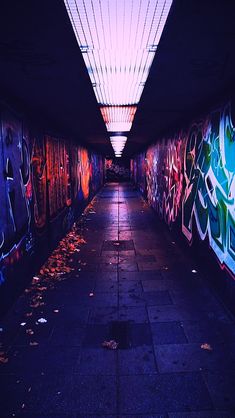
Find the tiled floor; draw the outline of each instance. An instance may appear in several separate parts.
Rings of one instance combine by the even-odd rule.
[[[1,335],[4,340],[3,348],[9,362],[1,363],[0,417],[51,418],[94,418],[98,417],[115,418],[222,418],[235,416],[235,328],[233,318],[209,288],[199,267],[183,253],[140,196],[131,186],[113,184],[105,186],[93,203],[93,208],[83,216],[85,227],[83,231],[86,242],[81,248],[77,270],[66,280],[56,283],[53,289],[46,290],[43,295],[44,305],[33,311],[32,316],[25,316],[31,297],[26,293],[17,301],[1,324]],[[114,339],[120,344],[117,350],[109,350],[102,347],[102,341]],[[32,345],[26,329],[33,330],[36,344]],[[40,314],[48,322],[35,325]],[[26,326],[20,325],[25,320]]]

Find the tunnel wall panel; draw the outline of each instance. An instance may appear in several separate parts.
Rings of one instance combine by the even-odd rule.
[[[36,129],[29,126],[16,114],[12,111],[2,109],[0,116],[1,129],[0,134],[0,239],[0,292],[3,284],[10,281],[13,288],[15,283],[21,281],[34,265],[40,264],[40,259],[45,258],[54,247],[62,236],[67,232],[88,202],[102,185],[104,176],[102,157],[78,145],[62,139],[43,134]]]
[[[157,212],[160,217],[173,229],[180,231],[190,245],[196,239],[202,242],[207,241],[221,268],[229,271],[230,275],[235,279],[235,130],[231,114],[231,104],[227,104],[171,137],[163,138],[148,148],[145,154],[145,165],[143,161],[143,155],[135,157],[132,163],[132,175],[135,182],[139,185],[143,182],[142,177],[146,178],[146,192],[148,202]]]

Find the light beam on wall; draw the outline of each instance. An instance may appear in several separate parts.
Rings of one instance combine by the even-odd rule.
[[[93,87],[97,101],[100,105],[102,114],[108,131],[125,132],[130,130],[136,109],[149,73],[172,2],[172,0],[64,0],[65,5]]]

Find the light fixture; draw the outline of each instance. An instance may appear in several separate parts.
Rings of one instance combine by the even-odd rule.
[[[127,137],[123,135],[113,135],[115,136],[110,136],[110,141],[112,145],[115,155],[116,156],[121,157],[123,149],[124,149],[127,139]]]
[[[93,87],[97,100],[101,107],[101,112],[107,128],[108,132],[128,132],[131,128],[136,109],[146,82],[172,2],[171,0],[76,0],[64,0],[65,5]]]
[[[126,132],[130,131],[135,114],[137,107],[135,106],[106,106],[100,108],[104,121],[106,125],[107,131],[112,132]]]
[[[98,102],[103,105],[132,105],[138,103],[143,89],[171,6],[173,0],[151,0],[147,1],[139,0],[91,0],[64,0],[65,4],[76,38],[84,59]]]

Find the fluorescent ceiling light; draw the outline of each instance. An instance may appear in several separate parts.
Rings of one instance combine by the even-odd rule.
[[[134,117],[137,107],[135,106],[106,106],[100,108],[104,121],[106,125],[107,131],[112,132],[126,132],[130,131]]]
[[[133,105],[139,102],[165,23],[171,6],[172,0],[93,0],[64,0],[65,4],[73,29],[90,77],[98,103],[102,105]]]
[[[115,155],[116,156],[121,156],[127,140],[127,137],[122,135],[115,135],[110,137],[110,141],[112,145]]]
[[[101,112],[108,131],[113,132],[126,132],[130,131],[136,110],[136,106],[139,101],[151,67],[171,5],[173,0],[64,0],[65,5],[93,87],[96,98],[101,107]]]

